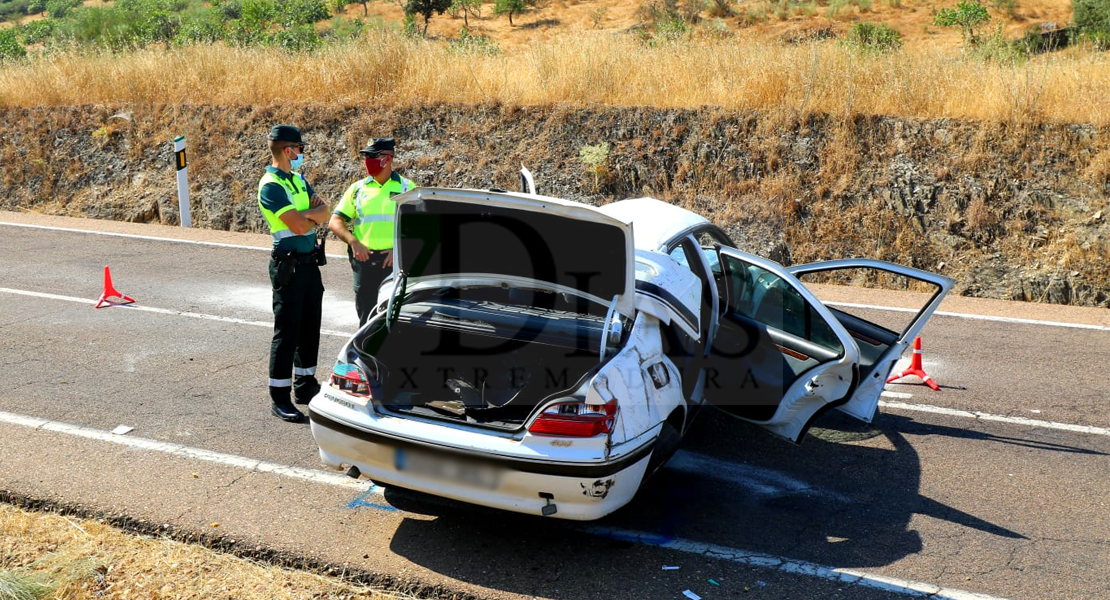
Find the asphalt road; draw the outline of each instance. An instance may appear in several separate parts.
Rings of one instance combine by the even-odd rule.
[[[457,594],[496,598],[682,598],[685,589],[703,598],[901,598],[923,593],[949,598],[1072,599],[1110,597],[1110,380],[1104,365],[1110,353],[1110,311],[949,299],[942,312],[989,315],[989,319],[938,314],[923,331],[925,368],[943,387],[940,393],[912,383],[889,385],[881,416],[870,426],[834,414],[821,420],[800,447],[782,442],[749,425],[711,411],[701,417],[679,454],[625,509],[597,523],[584,525],[471,508],[331,476],[321,469],[307,425],[289,425],[270,416],[265,384],[270,330],[266,237],[0,213],[4,250],[0,274],[0,491],[14,497],[61,503],[218,537],[240,549],[272,550],[361,572],[390,585],[445,597]],[[356,321],[346,258],[334,257],[325,269],[325,309],[320,364],[325,372]],[[94,309],[106,264],[119,291],[137,299],[136,305]],[[124,232],[145,238],[46,229],[41,226]],[[121,424],[135,428],[124,436],[107,433]],[[1085,325],[1068,327],[1021,318]],[[175,243],[170,236],[206,243]]]

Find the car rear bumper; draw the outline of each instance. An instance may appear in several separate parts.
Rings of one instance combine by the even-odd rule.
[[[572,520],[594,520],[609,514],[629,502],[643,479],[653,446],[649,443],[612,461],[584,463],[544,462],[497,456],[430,445],[385,436],[314,410],[310,407],[311,429],[324,463],[334,469],[353,464],[369,479],[386,486],[392,485],[479,505],[523,513],[540,515],[554,507],[553,517]]]

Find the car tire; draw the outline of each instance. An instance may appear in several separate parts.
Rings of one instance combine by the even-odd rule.
[[[641,486],[655,474],[662,465],[666,463],[679,447],[681,440],[681,435],[675,426],[669,421],[663,423],[659,435],[656,439],[644,478],[641,482]]]

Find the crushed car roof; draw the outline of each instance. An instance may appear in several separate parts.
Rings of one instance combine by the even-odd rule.
[[[702,224],[710,224],[709,220],[693,212],[654,198],[643,197],[615,202],[599,207],[600,211],[623,222],[633,224],[634,244],[636,249],[652,251],[658,251],[676,234]]]

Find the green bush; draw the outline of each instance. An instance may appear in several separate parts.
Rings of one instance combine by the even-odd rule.
[[[79,0],[47,0],[46,5],[46,11],[49,17],[59,19],[65,18],[65,17],[79,2]]]
[[[1021,39],[1013,41],[1006,39],[1000,23],[991,34],[981,38],[977,44],[968,50],[971,56],[980,60],[1006,64],[1022,64],[1027,61],[1030,55]]]
[[[177,44],[204,43],[211,43],[225,39],[226,34],[223,20],[218,8],[205,11],[200,11],[183,18],[174,40]]]
[[[358,39],[365,33],[367,27],[365,22],[361,19],[345,19],[337,15],[331,19],[330,28],[323,34],[328,41],[348,41]]]
[[[976,46],[979,42],[977,30],[991,18],[985,7],[975,0],[961,0],[955,8],[941,8],[934,18],[934,25],[949,27],[959,27],[962,31],[966,46]]]
[[[46,0],[30,0],[28,4],[28,14],[37,14],[45,12],[47,3]]]
[[[1072,0],[1073,18],[1074,25],[1082,39],[1089,41],[1094,41],[1101,47],[1106,48],[1105,42],[1110,41],[1110,0]],[[1102,44],[1097,43],[1101,40]]]
[[[82,7],[73,11],[57,25],[55,37],[81,45],[117,50],[123,50],[142,47],[153,43],[173,41],[181,28],[181,17],[172,9],[182,6],[168,0],[119,0],[115,5]]]
[[[0,1],[0,21],[14,19],[30,13],[28,11],[29,0],[10,0],[8,1]]]
[[[330,18],[331,14],[324,0],[285,0],[274,4],[280,17],[279,21],[285,28],[292,28],[303,25],[311,25],[316,22]]]
[[[220,2],[214,2],[213,7],[217,9],[223,16],[227,20],[235,20],[241,18],[242,14],[242,2],[239,0],[227,0]]]
[[[277,4],[271,0],[242,0],[239,4],[240,15],[237,20],[241,26],[254,30],[260,34],[264,34],[274,23],[279,18],[279,12]]]
[[[727,39],[732,35],[728,26],[721,18],[712,18],[706,22],[704,29],[707,36],[718,39]]]
[[[688,36],[689,30],[687,23],[681,18],[671,17],[667,17],[657,21],[654,28],[653,42],[657,43],[661,42],[665,43],[678,41],[684,39]]]
[[[902,34],[884,23],[877,24],[866,22],[858,22],[851,27],[844,41],[845,45],[867,51],[885,52],[897,50],[903,46]]]
[[[29,45],[44,42],[53,34],[57,21],[49,19],[41,19],[26,23],[19,27],[19,35],[21,40],[24,45]]]
[[[460,30],[458,38],[449,41],[449,48],[452,52],[467,54],[474,54],[495,55],[500,53],[499,47],[487,36],[472,34],[468,28],[464,27]]]
[[[272,40],[274,44],[288,51],[292,52],[309,51],[318,48],[321,44],[321,40],[312,25],[300,24],[280,31],[274,34]]]
[[[0,61],[10,60],[23,58],[26,54],[25,49],[18,39],[17,32],[15,28],[0,29]]]

